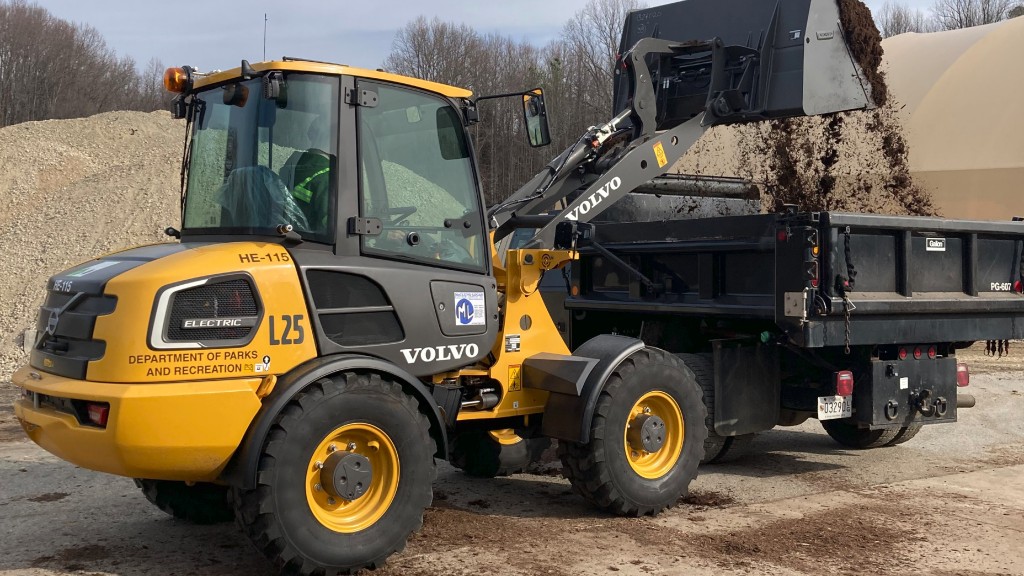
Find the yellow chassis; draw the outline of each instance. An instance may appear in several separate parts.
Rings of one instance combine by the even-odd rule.
[[[29,437],[43,448],[64,460],[85,468],[130,477],[193,481],[215,481],[241,442],[248,427],[261,405],[257,392],[262,381],[258,378],[172,383],[105,383],[68,379],[25,367],[14,374],[12,382],[35,395],[21,395],[15,403],[15,413]],[[40,400],[39,394],[55,397],[109,403],[110,408],[107,426],[103,428],[80,424],[76,416],[56,409]]]

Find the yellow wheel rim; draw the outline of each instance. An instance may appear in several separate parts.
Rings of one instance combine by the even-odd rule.
[[[322,525],[335,532],[354,533],[368,528],[381,518],[391,506],[397,491],[400,474],[399,456],[394,444],[386,433],[371,424],[353,423],[339,427],[326,436],[315,449],[309,460],[306,477],[306,496],[311,512]],[[338,497],[332,497],[321,483],[321,468],[327,457],[337,451],[346,451],[358,454],[368,459],[372,468],[372,479],[369,488],[359,497],[351,501]]]
[[[631,467],[639,476],[649,479],[661,478],[670,472],[676,465],[681,455],[685,435],[683,415],[676,401],[667,393],[660,391],[652,391],[643,395],[631,408],[623,434],[625,454]],[[634,438],[631,443],[630,432],[632,427],[641,425],[646,416],[655,416],[664,422],[664,438],[660,448],[652,451],[645,450],[643,445]]]

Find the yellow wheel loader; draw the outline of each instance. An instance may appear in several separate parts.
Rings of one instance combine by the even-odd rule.
[[[15,411],[30,439],[64,460],[89,469],[136,479],[148,499],[175,517],[209,523],[234,516],[254,544],[285,574],[334,574],[379,567],[421,526],[439,458],[482,477],[515,472],[537,455],[536,439],[557,438],[565,475],[578,493],[601,509],[624,515],[656,514],[679,501],[696,475],[708,432],[701,386],[680,358],[633,337],[599,333],[571,351],[538,291],[545,274],[557,275],[577,258],[590,220],[632,190],[669,170],[709,125],[870,107],[870,85],[846,47],[836,0],[691,0],[671,6],[675,21],[663,23],[659,38],[642,38],[622,55],[620,72],[629,96],[613,120],[589,130],[507,201],[485,207],[467,127],[478,120],[478,97],[464,89],[373,70],[288,58],[208,74],[186,67],[167,70],[165,85],[178,95],[173,108],[188,126],[182,170],[181,228],[167,230],[177,241],[109,254],[57,274],[49,281],[30,362],[12,378],[23,391]],[[522,99],[525,122],[514,129],[537,147],[549,141],[543,93],[529,90],[505,96]],[[498,253],[497,242],[525,229],[522,247]]]

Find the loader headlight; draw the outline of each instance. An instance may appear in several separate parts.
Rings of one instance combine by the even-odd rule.
[[[263,307],[251,277],[245,274],[232,274],[188,281],[161,288],[156,297],[150,331],[150,346],[155,349],[175,349],[244,346],[252,340],[263,314]]]

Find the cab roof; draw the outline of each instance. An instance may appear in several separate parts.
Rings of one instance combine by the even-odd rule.
[[[251,65],[256,72],[271,70],[292,71],[336,75],[346,75],[401,84],[437,93],[450,98],[468,98],[472,96],[472,91],[462,88],[387,72],[358,68],[345,65],[294,59],[288,59],[256,63]],[[232,80],[241,76],[241,67],[233,69],[195,76],[194,89]]]

